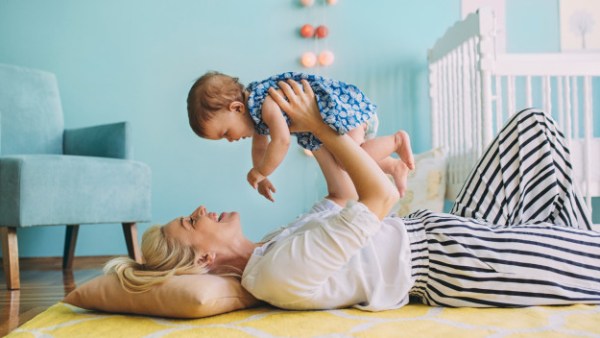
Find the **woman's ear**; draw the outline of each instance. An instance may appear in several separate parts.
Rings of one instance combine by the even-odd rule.
[[[229,106],[229,110],[234,112],[243,113],[245,110],[245,106],[242,102],[238,101],[233,101]]]
[[[213,264],[216,257],[216,253],[212,252],[210,253],[205,253],[200,255],[197,260],[198,265],[203,266],[209,267]]]

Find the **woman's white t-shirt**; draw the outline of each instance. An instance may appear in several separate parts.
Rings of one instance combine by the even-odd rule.
[[[242,276],[242,285],[257,298],[275,306],[287,309],[327,309],[353,306],[364,310],[375,311],[398,308],[407,303],[409,291],[413,282],[411,275],[411,254],[408,237],[402,219],[397,217],[388,217],[381,221],[361,202],[351,202],[343,208],[329,200],[325,199],[313,206],[312,210],[288,225],[268,235],[262,240],[267,242],[254,251]]]

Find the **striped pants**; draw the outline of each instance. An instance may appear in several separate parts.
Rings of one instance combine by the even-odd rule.
[[[406,217],[405,222],[411,241],[414,284],[409,294],[430,305],[457,307],[504,307],[585,303],[600,304],[600,233],[592,231],[589,211],[581,203],[572,181],[572,172],[568,150],[565,146],[563,136],[551,118],[542,112],[528,109],[513,116],[498,135],[474,169],[458,197],[450,215],[421,210]]]

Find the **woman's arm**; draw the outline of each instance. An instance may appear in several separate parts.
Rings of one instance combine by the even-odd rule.
[[[287,98],[287,102],[275,89],[269,89],[269,94],[273,99],[290,117],[298,131],[309,131],[322,141],[326,148],[331,152],[347,171],[358,193],[359,201],[369,208],[380,220],[388,214],[391,208],[399,198],[399,193],[395,187],[372,158],[347,135],[339,135],[322,121],[313,91],[308,82],[302,79],[302,87],[292,79],[287,82],[279,82],[279,86]]]

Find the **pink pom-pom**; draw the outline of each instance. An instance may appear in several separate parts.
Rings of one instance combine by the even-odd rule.
[[[314,4],[314,0],[300,0],[300,3],[305,7],[309,7],[313,5]]]
[[[329,5],[333,5],[337,4],[338,0],[326,0],[327,4]]]
[[[300,62],[302,66],[307,68],[311,68],[315,66],[317,62],[317,57],[314,52],[304,52],[301,57]]]
[[[330,51],[323,51],[319,54],[318,58],[319,64],[323,66],[328,66],[332,64],[333,64],[335,58],[334,54]]]

